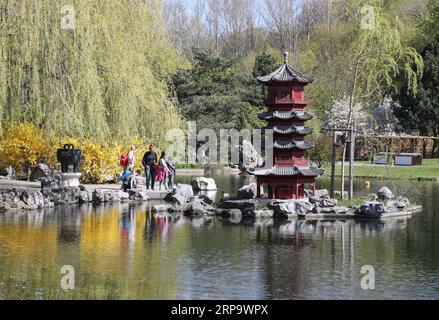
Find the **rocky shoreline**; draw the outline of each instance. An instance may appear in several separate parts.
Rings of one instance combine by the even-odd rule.
[[[216,204],[210,193],[218,188],[213,178],[198,177],[193,179],[191,184],[178,184],[173,192],[166,195],[161,204],[152,205],[152,212],[156,214],[165,214],[182,215],[194,217],[207,217],[216,216],[220,218],[233,220],[261,218],[275,218],[282,219],[308,217],[359,217],[376,218],[386,213],[397,213],[406,210],[411,204],[406,197],[397,197],[386,187],[381,188],[377,194],[370,194],[361,205],[353,206],[338,206],[338,200],[330,198],[327,189],[317,190],[314,197],[309,190],[306,199],[272,200],[265,198],[256,199],[257,192],[255,183],[244,186],[237,191],[236,197],[231,197],[227,194]],[[39,178],[42,188],[19,190],[14,188],[0,192],[0,211],[19,210],[30,210],[55,207],[56,206],[88,203],[99,205],[104,203],[143,202],[151,200],[146,191],[139,189],[124,190],[97,188],[92,191],[81,185],[77,187],[66,187],[62,185],[60,174],[50,174]]]

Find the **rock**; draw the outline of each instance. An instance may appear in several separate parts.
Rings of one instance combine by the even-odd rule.
[[[254,199],[257,195],[257,184],[255,183],[250,183],[249,185],[245,185],[239,189],[237,195],[238,199]],[[262,185],[261,187],[260,185],[260,195],[262,195],[264,194]]]
[[[52,174],[52,172],[48,165],[43,163],[39,163],[31,169],[30,180],[31,181],[40,181],[41,178],[46,177]]]
[[[306,215],[307,213],[311,212],[314,207],[313,204],[306,200],[300,200],[292,199],[290,200],[274,200],[267,204],[268,208],[274,211],[274,216],[278,215],[279,216],[287,216],[290,214],[296,214],[300,216]]]
[[[410,204],[409,200],[405,197],[400,196],[393,200],[388,200],[386,203],[386,208],[390,210],[391,211],[396,211],[401,210],[409,206]]]
[[[153,213],[162,212],[169,212],[173,210],[175,208],[172,205],[168,204],[163,204],[161,205],[155,205],[152,207],[152,211]]]
[[[34,209],[43,208],[44,206],[44,198],[43,194],[39,191],[35,191],[28,190],[21,192],[20,199],[26,207],[26,209]]]
[[[409,198],[400,196],[396,198],[396,207],[400,209],[408,207],[410,204]]]
[[[105,200],[104,191],[101,189],[95,189],[92,194],[92,200],[93,204],[100,204],[104,202],[105,202]]]
[[[199,178],[194,178],[191,183],[193,190],[211,191],[216,190],[218,189],[214,179],[210,178],[202,177],[197,177]]]
[[[374,201],[375,202],[367,202],[362,205],[357,209],[356,214],[360,215],[369,216],[379,216],[383,213],[387,211],[383,203]]]
[[[40,178],[42,192],[50,192],[51,190],[55,190],[62,189],[63,187],[62,182],[62,178],[60,174],[51,174],[44,177]]]
[[[109,190],[105,190],[107,191],[104,191],[104,202],[119,202],[120,200],[119,196],[118,195],[118,191]]]
[[[177,194],[187,199],[189,199],[194,195],[193,190],[191,185],[187,184],[177,184],[175,191],[175,194]]]
[[[124,201],[129,200],[130,196],[130,194],[129,193],[122,190],[119,190],[118,192],[118,196],[121,201]]]
[[[337,205],[337,200],[335,199],[324,198],[316,197],[311,197],[310,199],[309,197],[309,202],[314,204],[319,207],[333,207]]]
[[[394,195],[391,190],[387,187],[382,187],[376,194],[379,200],[386,200],[393,199],[394,197]]]
[[[166,202],[176,205],[180,207],[181,211],[186,211],[190,209],[191,208],[191,204],[190,199],[185,198],[185,197],[180,194],[175,194],[169,193],[163,200]]]
[[[329,193],[327,189],[317,189],[315,192],[315,197],[320,198],[329,199]]]
[[[242,155],[242,160],[239,164],[239,168],[241,172],[246,172],[251,169],[253,169],[258,166],[262,166],[264,162],[263,158],[257,151],[253,144],[249,140],[243,139],[242,143],[234,146],[235,150],[238,150],[239,154]]]
[[[197,198],[204,202],[205,203],[211,205],[215,202],[213,200],[209,195],[203,194],[199,194],[195,197]]]
[[[221,211],[219,215],[223,218],[228,219],[241,219],[242,215],[242,211],[238,209],[225,209]]]
[[[253,216],[253,213],[256,208],[257,202],[256,200],[250,199],[246,199],[234,200],[227,199],[227,200],[222,200],[219,206],[220,208],[227,209],[239,209],[245,217],[246,216]]]
[[[92,202],[93,198],[93,196],[91,192],[84,190],[82,191],[80,188],[79,199],[79,203],[85,203]]]
[[[150,200],[149,196],[143,191],[139,189],[128,189],[129,199],[132,200],[142,201],[146,201]]]
[[[269,218],[273,217],[274,211],[272,210],[254,210],[255,218]]]
[[[190,207],[188,211],[187,209],[187,215],[193,215],[191,216],[197,215],[195,216],[202,215],[214,215],[218,211],[209,204],[204,201],[206,199],[201,197],[196,196],[191,199]]]
[[[12,166],[8,166],[4,168],[0,171],[0,176],[4,177],[4,179],[9,180],[16,180],[17,178],[16,172]]]
[[[369,194],[367,197],[368,201],[377,201],[378,199],[377,195],[375,194]]]

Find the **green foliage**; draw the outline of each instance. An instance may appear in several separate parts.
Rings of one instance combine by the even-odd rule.
[[[101,1],[73,0],[69,2],[75,9],[75,29],[61,29],[62,15],[59,10],[67,3],[59,0],[49,1],[26,1],[4,0],[0,2],[0,24],[0,103],[1,123],[26,120],[60,136],[65,135],[91,138],[98,141],[118,140],[127,141],[134,136],[147,137],[162,145],[167,128],[180,127],[181,119],[167,85],[170,76],[183,63],[169,43],[162,18],[159,1]]]
[[[180,103],[182,114],[190,120],[197,121],[198,129],[209,128],[216,130],[223,128],[234,128],[239,129],[261,127],[262,123],[256,116],[262,104],[263,94],[260,86],[256,80],[241,70],[238,61],[219,57],[215,57],[205,52],[195,51],[194,55],[195,63],[192,69],[180,70],[174,76],[173,81],[178,99]]]
[[[332,154],[332,141],[331,137],[324,134],[321,134],[310,138],[310,140],[314,145],[314,147],[306,152],[307,157],[309,157],[310,161],[314,164],[319,168],[321,168],[331,162]]]
[[[439,33],[439,2],[436,0],[429,0],[426,6],[425,13],[421,20],[421,29],[423,37],[427,40],[427,43],[429,43],[435,38],[436,38]]]
[[[425,66],[423,76],[419,78],[420,85],[416,95],[410,94],[407,90],[406,83],[402,86],[398,93],[394,95],[394,99],[400,103],[394,106],[394,113],[399,121],[399,130],[404,132],[411,131],[418,132],[422,135],[431,136],[439,136],[439,102],[438,98],[439,94],[439,35],[431,41],[422,54]],[[439,143],[435,141],[432,151],[433,155]]]

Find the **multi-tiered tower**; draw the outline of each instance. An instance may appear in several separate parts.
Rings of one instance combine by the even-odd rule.
[[[305,140],[305,136],[312,133],[313,129],[305,126],[305,121],[310,120],[312,115],[304,111],[308,103],[304,95],[304,87],[316,79],[302,75],[288,64],[288,53],[284,52],[284,64],[274,72],[266,76],[258,77],[258,81],[268,86],[268,95],[264,102],[268,110],[259,115],[260,118],[267,121],[269,125],[264,129],[273,129],[273,168],[256,168],[253,173],[257,176],[258,193],[262,184],[266,184],[268,188],[268,197],[274,199],[299,199],[305,197],[305,184],[309,184],[315,193],[315,177],[321,174],[320,170],[310,167],[308,161],[303,153],[314,146]]]

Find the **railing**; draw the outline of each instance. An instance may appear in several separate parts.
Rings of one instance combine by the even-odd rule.
[[[281,166],[307,166],[308,164],[308,160],[306,159],[295,159],[297,160],[292,159],[288,159],[276,158],[275,160],[275,164]]]
[[[278,105],[287,104],[307,104],[310,102],[306,99],[294,99],[276,98],[267,98],[265,99],[264,100],[264,104],[280,104]]]

